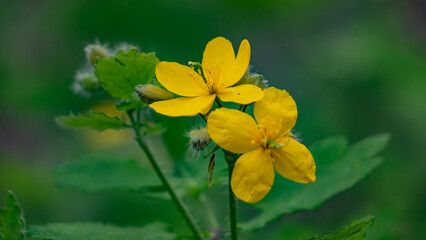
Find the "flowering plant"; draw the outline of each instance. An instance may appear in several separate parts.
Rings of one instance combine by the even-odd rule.
[[[120,45],[114,51],[99,43],[86,46],[87,65],[76,73],[73,87],[74,91],[87,97],[107,94],[114,102],[114,110],[91,111],[87,114],[60,116],[56,120],[59,125],[74,128],[91,128],[101,131],[117,130],[122,131],[132,130],[137,143],[142,150],[141,163],[131,160],[90,159],[62,166],[59,171],[59,185],[90,191],[133,190],[162,201],[172,201],[191,233],[176,226],[170,228],[164,223],[153,223],[143,227],[126,228],[97,223],[56,224],[26,227],[20,207],[13,193],[9,194],[6,207],[0,211],[0,239],[216,239],[238,239],[239,233],[248,236],[251,231],[260,229],[285,214],[314,209],[330,197],[350,187],[375,168],[382,161],[375,156],[385,147],[389,137],[385,134],[370,137],[348,148],[344,137],[333,137],[320,141],[307,149],[294,130],[298,113],[295,101],[287,91],[270,86],[263,76],[253,72],[249,65],[251,54],[250,44],[246,39],[241,42],[237,56],[230,41],[222,37],[218,37],[207,43],[201,63],[189,62],[188,66],[173,62],[160,62],[154,53],[142,53],[132,45]],[[311,239],[363,239],[367,228],[373,224],[373,216],[368,216],[333,234]],[[202,123],[187,133],[189,148],[195,153],[187,155],[178,142],[183,134],[179,125],[193,121],[184,117],[197,117]],[[261,211],[257,215],[237,221],[237,204],[246,205]],[[227,188],[227,200],[212,195],[213,190]],[[216,209],[227,209],[228,213],[223,216]],[[108,169],[107,173],[99,174],[99,169]],[[229,217],[229,221],[217,221],[224,217]],[[149,163],[150,167],[145,167],[143,163]],[[275,172],[282,176],[277,178]]]

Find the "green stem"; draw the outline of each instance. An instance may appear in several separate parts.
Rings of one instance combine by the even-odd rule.
[[[187,223],[189,227],[193,233],[195,238],[199,240],[203,240],[204,236],[196,223],[185,207],[181,199],[177,195],[171,186],[166,177],[159,166],[150,150],[146,143],[143,140],[142,136],[140,132],[140,123],[135,121],[134,116],[133,118],[132,112],[127,112],[128,115],[131,122],[136,135],[136,140],[141,148],[145,153],[150,163],[166,189],[168,192],[173,202],[180,212]]]
[[[222,108],[223,106],[221,101],[217,96],[215,100],[219,108]]]
[[[232,190],[231,184],[232,174],[234,168],[235,162],[235,158],[228,152],[224,151],[225,158],[228,164],[229,187],[228,191],[229,193],[229,207],[230,223],[231,239],[234,240],[238,240],[237,223],[237,222],[236,201],[235,196]]]
[[[199,114],[205,122],[207,122],[207,118],[202,114],[201,113]]]
[[[245,112],[247,108],[250,104],[246,105],[244,105],[242,109],[242,112]]]
[[[142,116],[141,111],[141,110],[139,107],[136,111],[136,115],[137,113],[136,117],[136,121],[139,125],[141,121],[141,114]]]
[[[203,157],[206,158],[212,154],[220,148],[218,145],[214,145],[216,146]]]

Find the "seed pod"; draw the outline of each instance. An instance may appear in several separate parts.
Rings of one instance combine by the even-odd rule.
[[[203,150],[210,144],[211,140],[207,130],[207,128],[203,128],[199,129],[193,130],[188,133],[188,137],[190,138],[189,146],[190,144],[190,149],[194,151],[201,151]]]
[[[150,84],[140,84],[135,87],[135,90],[139,97],[141,101],[149,104],[154,102],[157,101],[166,100],[174,98],[173,94],[157,86]]]

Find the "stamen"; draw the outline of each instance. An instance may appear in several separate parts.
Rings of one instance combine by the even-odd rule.
[[[285,145],[282,143],[279,145],[274,141],[273,140],[269,140],[267,141],[267,145],[268,149],[270,147],[276,148],[274,149],[279,149]]]

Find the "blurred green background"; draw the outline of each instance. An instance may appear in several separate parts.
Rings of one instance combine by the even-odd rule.
[[[31,224],[41,224],[49,222],[99,221],[125,225],[139,225],[158,219],[174,224],[181,221],[171,204],[128,193],[108,193],[91,194],[56,188],[52,168],[60,163],[69,162],[87,153],[109,151],[120,156],[119,148],[133,149],[130,154],[138,155],[130,133],[109,132],[100,134],[93,131],[71,131],[60,128],[53,121],[53,117],[71,112],[82,112],[93,106],[105,106],[102,98],[88,99],[73,94],[70,87],[76,70],[84,65],[84,46],[97,38],[103,43],[115,44],[125,41],[138,46],[145,52],[155,51],[160,60],[176,61],[185,64],[190,60],[200,61],[206,43],[217,36],[223,36],[231,40],[236,48],[243,38],[249,39],[252,49],[251,63],[256,71],[265,75],[270,84],[289,91],[298,104],[299,116],[296,130],[301,132],[306,145],[329,136],[345,134],[353,142],[374,133],[391,132],[392,140],[384,155],[385,162],[369,176],[351,189],[333,198],[316,211],[289,215],[258,233],[257,235],[290,239],[304,239],[315,233],[324,234],[330,233],[354,220],[370,214],[376,216],[375,224],[369,231],[367,239],[418,239],[426,234],[426,44],[426,3],[422,0],[370,0],[348,1],[334,0],[312,1],[303,0],[269,1],[240,0],[228,1],[159,0],[155,1],[54,1],[1,1],[0,6],[0,55],[0,206],[4,205],[7,189],[13,190],[17,195],[25,211],[27,221]]]

